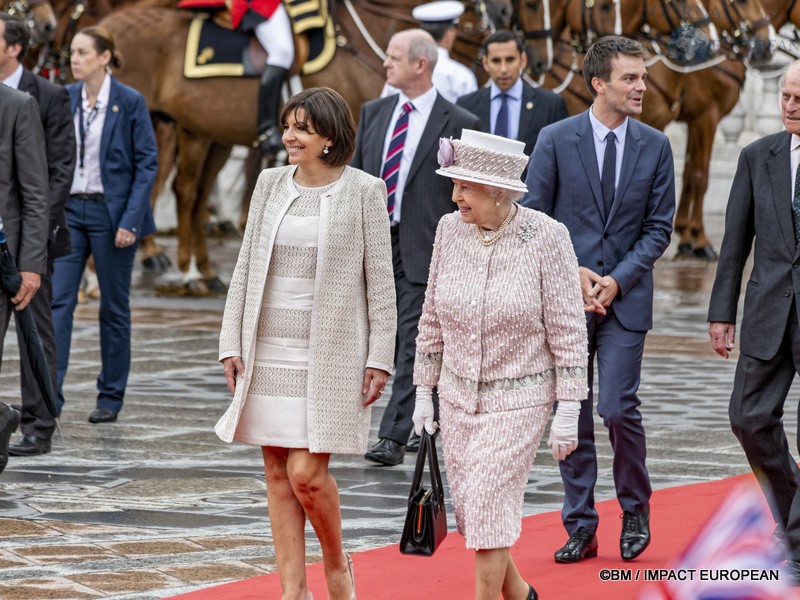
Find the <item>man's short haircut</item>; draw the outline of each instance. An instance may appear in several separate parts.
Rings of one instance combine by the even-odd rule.
[[[515,42],[518,51],[522,54],[526,51],[520,38],[510,31],[501,29],[497,31],[484,40],[482,44],[482,53],[484,57],[488,55],[488,48],[490,44],[497,43],[505,43],[511,41]]]
[[[423,29],[418,28],[403,31],[396,35],[408,36],[407,57],[408,62],[414,62],[424,57],[428,62],[428,70],[432,73],[438,59],[438,54],[437,45],[429,33],[425,32]]]
[[[30,34],[27,25],[17,18],[5,12],[0,12],[0,18],[5,24],[5,29],[3,37],[7,46],[20,45],[20,51],[18,59],[21,63],[28,49],[30,41]]]
[[[596,97],[597,93],[592,84],[593,78],[597,77],[607,82],[610,78],[613,60],[621,55],[639,58],[646,61],[651,57],[640,42],[619,36],[605,36],[596,41],[588,50],[584,58],[583,71],[583,76],[591,94]]]

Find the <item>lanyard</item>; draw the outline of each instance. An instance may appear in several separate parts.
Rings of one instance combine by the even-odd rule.
[[[79,166],[82,173],[84,169],[85,143],[86,133],[97,116],[99,109],[99,102],[95,101],[95,105],[89,113],[84,125],[84,114],[85,112],[82,107],[82,100],[79,107],[80,112],[79,127],[80,146],[79,147]]]

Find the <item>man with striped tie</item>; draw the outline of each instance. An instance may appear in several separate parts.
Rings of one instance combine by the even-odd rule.
[[[431,35],[419,28],[398,32],[390,39],[384,64],[388,83],[400,90],[397,94],[366,103],[362,108],[352,166],[384,179],[387,185],[387,206],[390,216],[398,316],[398,330],[392,391],[379,430],[379,441],[366,455],[367,459],[386,465],[402,464],[413,423],[411,419],[414,407],[415,391],[412,381],[417,327],[424,299],[436,227],[441,217],[453,210],[451,181],[436,175],[439,137],[460,137],[462,129],[482,129],[478,118],[444,99],[432,85],[432,74],[437,58],[437,46]]]

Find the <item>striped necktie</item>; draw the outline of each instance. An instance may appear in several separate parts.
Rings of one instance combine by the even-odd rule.
[[[395,222],[394,214],[395,206],[395,194],[398,182],[400,165],[408,127],[409,118],[409,114],[413,109],[411,102],[407,102],[402,107],[401,112],[396,121],[390,141],[385,159],[381,177],[385,181],[387,189],[387,207],[391,223]]]

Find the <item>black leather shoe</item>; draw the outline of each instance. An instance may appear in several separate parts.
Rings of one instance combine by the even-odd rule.
[[[21,420],[21,416],[20,412],[3,403],[0,403],[0,474],[4,469],[8,460],[9,443],[12,434],[17,428]]]
[[[405,446],[393,440],[386,438],[381,438],[378,443],[373,446],[365,455],[365,459],[388,466],[394,466],[402,463],[405,455]]]
[[[620,539],[620,550],[622,559],[628,561],[633,560],[639,556],[648,546],[650,542],[650,535],[649,520],[650,510],[648,505],[641,514],[635,515],[627,511],[624,512],[622,516],[623,524]]]
[[[598,548],[598,540],[595,534],[589,532],[583,527],[579,527],[570,537],[566,544],[561,548],[555,552],[555,562],[560,563],[576,563],[588,558],[593,558],[597,556]]]
[[[406,445],[406,452],[418,452],[421,438],[416,433],[412,433]]]
[[[102,423],[113,422],[117,420],[118,413],[102,408],[95,408],[89,416],[88,421],[91,423]]]
[[[9,446],[9,455],[14,456],[31,456],[49,453],[51,449],[51,441],[48,439],[39,438],[33,435],[22,435],[17,443]]]
[[[529,592],[526,598],[526,600],[538,600],[538,595],[536,591],[533,587],[529,585]]]

